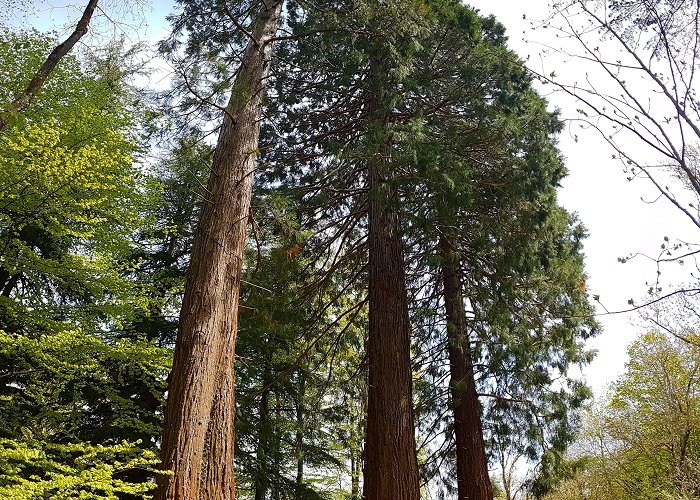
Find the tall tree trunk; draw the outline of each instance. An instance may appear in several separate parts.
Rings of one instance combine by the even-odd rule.
[[[0,110],[0,134],[6,128],[13,115],[21,111],[28,106],[39,92],[52,72],[59,63],[72,49],[75,45],[88,31],[89,25],[95,10],[97,8],[98,0],[89,0],[74,30],[68,38],[53,49],[44,62],[32,78],[23,93],[12,101],[5,110]]]
[[[410,349],[410,328],[402,244],[399,233],[399,217],[396,209],[397,193],[390,183],[391,173],[387,119],[388,113],[385,86],[387,67],[385,60],[376,58],[371,61],[371,75],[368,114],[368,145],[369,228],[368,232],[369,254],[368,409],[365,454],[364,492],[366,500],[417,500],[419,496],[419,476],[415,446]]]
[[[275,418],[273,422],[273,429],[271,443],[271,453],[273,461],[273,468],[271,494],[272,500],[281,500],[281,478],[282,472],[281,461],[281,436],[278,422],[280,417],[281,407],[278,393],[275,393]]]
[[[353,449],[351,456],[351,500],[359,500],[359,461],[356,454]]]
[[[350,448],[351,474],[351,500],[360,500],[359,488],[360,478],[362,467],[362,450],[361,446],[362,422],[364,418],[364,411],[362,411],[360,415],[351,415],[351,417],[355,417],[357,421],[351,421],[350,426]]]
[[[306,389],[306,376],[302,368],[298,375],[298,392],[296,408],[296,443],[297,465],[296,488],[296,500],[303,500],[304,472],[304,457],[303,438],[305,426],[305,412],[304,401]]]
[[[200,479],[200,487],[202,492],[206,492],[206,497],[215,500],[230,500],[235,497],[234,478],[234,372],[234,351],[236,330],[231,335],[220,357],[219,366],[222,371],[214,400],[206,440],[203,469]]]
[[[259,413],[258,440],[256,455],[256,472],[254,485],[255,489],[254,500],[264,500],[267,494],[269,481],[268,475],[267,456],[270,450],[269,441],[271,431],[269,409],[269,400],[270,390],[266,389],[262,392]],[[266,368],[266,372],[264,380],[264,386],[266,386],[269,375]]]
[[[156,500],[214,500],[234,498],[233,460],[233,366],[240,282],[247,221],[249,216],[252,182],[258,147],[262,100],[265,94],[271,61],[272,42],[280,21],[283,0],[270,0],[265,4],[240,66],[225,115],[214,156],[207,192],[197,230],[180,318],[180,329],[175,352],[166,411],[161,456],[164,469],[172,471],[173,475],[160,475]]]
[[[358,384],[356,383],[349,396],[356,402],[350,404],[350,412],[349,417],[350,425],[349,448],[351,467],[351,500],[360,500],[360,478],[362,477],[364,453],[363,447],[366,425],[366,391],[367,373],[362,369],[362,382]]]
[[[442,258],[442,270],[444,289],[444,296],[447,324],[447,336],[451,378],[450,386],[454,416],[454,425],[456,444],[458,500],[493,500],[492,486],[489,475],[482,430],[480,408],[474,380],[474,372],[463,299],[461,277],[458,254],[446,238],[442,237],[439,243],[439,247]]]

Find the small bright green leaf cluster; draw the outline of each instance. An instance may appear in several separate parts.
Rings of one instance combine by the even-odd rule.
[[[129,472],[139,469],[155,472],[158,459],[154,452],[141,449],[138,444],[125,442],[110,445],[68,444],[55,444],[38,441],[24,442],[0,438],[0,497],[9,500],[30,500],[38,498],[45,498],[58,500],[72,498],[117,500],[123,494],[135,495],[142,498],[149,498],[148,493],[155,487],[155,483],[135,483],[127,479]]]

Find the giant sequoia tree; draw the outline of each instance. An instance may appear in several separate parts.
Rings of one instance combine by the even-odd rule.
[[[369,321],[367,346],[368,376],[367,432],[365,443],[364,495],[368,498],[418,498],[419,478],[415,449],[408,299],[406,291],[399,200],[396,184],[398,166],[394,136],[397,103],[406,98],[399,90],[412,67],[412,60],[427,26],[429,9],[424,3],[381,3],[368,1],[350,5],[322,4],[323,8],[306,16],[298,15],[298,33],[319,33],[319,37],[300,40],[300,44],[288,48],[296,58],[287,75],[280,72],[278,86],[287,119],[284,126],[290,130],[289,138],[273,160],[282,166],[305,162],[306,168],[293,167],[277,175],[297,184],[308,193],[305,200],[309,222],[319,228],[318,238],[326,241],[320,245],[330,253],[331,270],[359,250],[366,250]],[[318,61],[316,50],[327,51],[329,59]],[[335,224],[318,218],[335,217]],[[329,196],[341,200],[336,208]],[[324,29],[332,21],[335,29]]]
[[[267,3],[256,2],[246,7],[252,11],[251,33],[240,27],[250,38],[236,74],[213,159],[210,176],[194,242],[180,318],[180,323],[170,384],[161,454],[164,468],[175,473],[159,477],[158,498],[234,498],[233,449],[233,367],[243,255],[250,204],[253,177],[257,155],[262,101],[265,95],[271,61],[272,41],[281,19],[282,0]]]
[[[438,5],[425,2],[413,31],[397,31],[396,38],[371,40],[372,24],[339,8],[324,16],[298,16],[298,32],[313,32],[333,20],[339,27],[312,40],[282,47],[283,59],[294,61],[277,75],[276,88],[286,116],[279,128],[289,134],[265,157],[280,167],[270,178],[302,190],[300,209],[331,256],[326,261],[337,271],[341,262],[367,247],[371,271],[372,231],[363,217],[381,202],[392,210],[393,229],[403,239],[408,230],[412,249],[411,275],[432,276],[431,245],[437,245],[440,235],[452,237],[453,256],[444,260],[465,268],[465,282],[451,288],[459,293],[465,287],[471,302],[479,300],[483,313],[469,324],[486,339],[498,331],[521,327],[523,335],[533,336],[533,343],[506,368],[503,343],[476,340],[475,359],[487,344],[495,353],[479,377],[496,381],[512,375],[512,368],[533,362],[547,366],[562,349],[571,352],[562,358],[562,367],[587,358],[578,343],[589,331],[579,320],[569,321],[551,344],[538,344],[556,319],[578,313],[584,322],[589,320],[582,280],[578,243],[569,244],[568,215],[564,216],[555,204],[554,189],[564,172],[550,136],[559,128],[533,91],[520,63],[504,47],[503,29],[489,20],[478,21],[470,11],[453,4]],[[481,389],[500,401],[521,399],[530,411],[523,412],[533,423],[554,399],[540,407],[516,396],[516,385],[486,382]],[[461,481],[464,489],[480,480],[484,497],[490,495],[483,445],[476,441],[470,452],[462,445],[462,474],[479,449],[478,475]],[[365,121],[372,96],[376,96],[378,63],[388,66],[378,73],[398,80],[383,92],[381,123]],[[368,153],[383,160],[389,170],[377,176],[381,191],[362,182],[373,171],[366,169]],[[549,395],[551,378],[517,373],[529,395],[541,391]],[[372,59],[371,47],[389,42],[393,58]],[[479,406],[473,389],[470,422],[479,427]],[[537,288],[565,277],[559,292]],[[478,431],[461,431],[460,443],[477,439]],[[456,373],[453,387],[458,391],[469,378]],[[460,365],[468,367],[470,355],[462,348]],[[561,255],[551,254],[550,240],[563,249]],[[547,263],[561,260],[567,265],[549,270]],[[416,291],[410,309],[421,310],[415,298],[426,294]],[[564,413],[550,419],[567,427]],[[367,142],[366,129],[383,140]],[[542,442],[534,435],[537,424],[530,427],[531,443]],[[546,296],[544,310],[530,306]],[[392,298],[386,296],[374,303],[383,308]],[[573,391],[572,400],[580,401],[582,395],[576,386]],[[555,306],[570,301],[571,310]],[[551,306],[550,320],[541,314]],[[367,351],[372,357],[372,332]],[[317,50],[325,55],[319,62]],[[537,455],[535,443],[530,454]]]
[[[467,9],[455,9],[452,16],[438,25],[434,45],[426,44],[423,64],[417,72],[415,97],[401,115],[413,118],[403,144],[416,158],[416,177],[405,182],[410,186],[403,198],[411,225],[409,229],[414,293],[423,308],[416,308],[415,320],[422,327],[435,331],[435,321],[425,310],[434,307],[445,319],[446,327],[435,341],[446,342],[450,371],[450,396],[454,414],[457,490],[458,498],[487,498],[491,497],[486,451],[483,446],[479,394],[486,400],[485,427],[492,440],[527,435],[527,454],[533,460],[551,445],[560,448],[572,437],[567,414],[553,409],[581,403],[587,392],[570,380],[557,392],[551,387],[558,375],[543,376],[550,366],[564,373],[570,363],[584,363],[588,356],[581,344],[594,326],[585,296],[579,241],[581,230],[556,203],[555,188],[565,172],[552,138],[561,126],[532,89],[531,82],[520,61],[506,49],[503,28],[491,19],[479,19]],[[442,356],[427,361],[429,372],[441,373]],[[531,423],[528,431],[518,430],[513,419]],[[437,422],[426,427],[432,433],[439,423],[439,412]],[[435,267],[442,283],[432,278]],[[432,388],[430,398],[440,398]],[[541,373],[533,378],[527,371]],[[493,411],[504,412],[493,418]]]
[[[176,344],[160,451],[166,475],[136,468],[150,457],[145,453],[113,473],[137,494],[157,479],[159,498],[329,498],[349,492],[351,499],[418,499],[424,483],[470,499],[490,499],[489,462],[494,444],[517,448],[533,460],[569,439],[568,407],[578,405],[587,392],[564,377],[569,364],[589,359],[580,342],[592,327],[581,281],[580,226],[556,204],[555,187],[565,172],[552,139],[561,126],[534,91],[521,63],[506,49],[503,27],[452,0],[316,2],[180,0],[181,11],[172,17],[174,34],[160,46],[175,69],[167,110],[179,129],[165,162],[148,167],[160,180],[159,208],[135,204],[152,186],[130,176],[129,157],[100,153],[133,147],[115,132],[133,124],[125,113],[108,122],[104,104],[88,123],[105,137],[87,139],[92,149],[61,147],[60,162],[36,149],[49,133],[29,119],[25,144],[11,127],[0,149],[4,163],[29,166],[5,184],[19,184],[19,193],[8,189],[6,249],[0,268],[2,337],[14,339],[0,353],[13,363],[3,390],[13,398],[0,408],[17,435],[28,395],[41,393],[39,384],[30,384],[35,369],[48,370],[38,351],[80,364],[82,350],[38,343],[26,326],[33,312],[49,312],[50,321],[31,320],[46,331],[69,322],[101,333],[78,339],[99,355],[94,377],[70,379],[80,385],[66,433],[94,443],[123,438],[157,444],[167,361],[163,347]],[[87,169],[92,178],[74,184],[59,206],[49,209],[38,192],[31,224],[25,224],[17,199],[34,188],[22,176],[68,191],[66,174]],[[27,151],[57,168],[41,171],[27,159]],[[235,406],[233,394],[233,356],[240,358]],[[135,446],[124,445],[109,456],[121,457]],[[3,459],[24,443],[13,443]]]
[[[393,155],[391,116],[399,99],[394,90],[402,85],[402,70],[411,65],[411,53],[418,42],[411,38],[417,35],[408,30],[417,5],[402,2],[388,4],[372,15],[374,22],[385,24],[401,23],[401,13],[408,14],[409,23],[402,23],[403,28],[369,47],[365,112],[368,206],[368,233],[367,237],[369,269],[368,303],[369,307],[368,352],[368,398],[365,449],[364,493],[367,499],[397,498],[409,500],[419,498],[419,478],[416,458],[410,354],[411,333],[406,285],[403,245],[401,237],[398,192],[395,186],[396,172]],[[421,18],[413,29],[420,29]]]

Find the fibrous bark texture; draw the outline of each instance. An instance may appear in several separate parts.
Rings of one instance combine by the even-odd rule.
[[[368,412],[365,451],[364,497],[368,500],[417,500],[419,496],[419,475],[415,448],[410,347],[410,327],[402,245],[399,230],[399,217],[395,206],[397,194],[389,181],[391,174],[386,116],[385,94],[381,81],[385,76],[385,66],[381,61],[373,60],[368,111],[369,140],[374,143],[369,148],[371,156],[368,160],[369,216],[368,244],[369,252]]]
[[[246,50],[234,84],[214,155],[206,196],[196,234],[180,317],[180,327],[169,388],[161,456],[163,468],[174,473],[160,476],[156,499],[161,500],[229,500],[234,498],[233,455],[234,380],[233,365],[243,253],[250,208],[253,175],[258,149],[262,100],[265,95],[271,60],[273,38],[280,22],[283,0],[270,0],[264,4],[255,30]]]
[[[454,417],[454,428],[456,445],[458,500],[493,500],[493,493],[483,439],[480,408],[475,384],[470,342],[467,333],[467,323],[462,292],[462,285],[458,254],[447,239],[443,237],[439,244],[443,265],[442,269],[448,338],[448,350],[451,377],[450,386]]]

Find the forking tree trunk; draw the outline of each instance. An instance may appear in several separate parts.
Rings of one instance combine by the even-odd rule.
[[[364,494],[365,500],[419,500],[419,476],[415,445],[412,392],[412,377],[410,351],[410,328],[402,244],[399,232],[399,217],[396,209],[397,191],[391,184],[391,172],[386,95],[383,82],[387,71],[385,60],[374,58],[370,64],[370,91],[368,109],[368,146],[369,228],[368,233],[369,259],[368,405],[365,455]]]
[[[467,324],[463,298],[459,256],[447,238],[442,236],[439,243],[439,249],[442,259],[442,271],[447,328],[447,337],[451,379],[450,384],[456,445],[458,500],[493,500],[492,486],[489,475],[482,431],[480,408],[475,383],[471,348],[467,332]]]
[[[234,498],[233,455],[234,380],[233,367],[243,253],[250,208],[253,175],[258,149],[262,101],[265,94],[271,62],[272,42],[280,23],[283,0],[269,0],[264,3],[242,60],[226,111],[215,152],[210,176],[195,239],[180,318],[180,326],[169,387],[161,452],[162,467],[174,474],[159,475],[156,500],[229,500]]]

